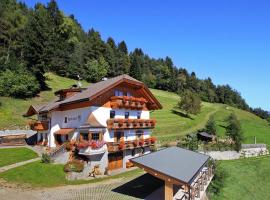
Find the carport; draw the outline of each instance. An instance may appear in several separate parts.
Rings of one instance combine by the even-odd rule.
[[[213,169],[209,161],[210,157],[206,155],[181,148],[175,147],[171,147],[169,148],[163,149],[156,152],[145,155],[131,160],[132,163],[145,171],[153,176],[157,177],[165,182],[164,191],[164,200],[181,199],[189,199],[194,200],[200,199],[202,195],[205,191],[211,180],[213,176]],[[173,190],[174,185],[180,188],[175,194]]]

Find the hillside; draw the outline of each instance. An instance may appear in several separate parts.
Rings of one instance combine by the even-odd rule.
[[[270,127],[266,121],[248,112],[227,106],[223,104],[214,104],[203,102],[202,110],[201,113],[196,116],[192,116],[192,119],[184,117],[180,111],[174,108],[179,100],[179,96],[174,93],[153,89],[151,90],[159,100],[163,106],[163,110],[158,110],[151,113],[152,118],[156,118],[158,123],[153,133],[163,142],[176,141],[174,140],[182,137],[187,134],[195,131],[204,127],[207,121],[212,114],[217,121],[218,127],[218,135],[224,135],[225,131],[224,127],[226,118],[233,112],[237,115],[241,122],[245,137],[245,143],[253,143],[255,135],[259,144],[260,142],[270,144]],[[76,80],[60,77],[51,73],[46,74],[48,79],[47,83],[51,90],[43,92],[37,97],[30,99],[23,100],[6,97],[0,97],[0,102],[3,104],[0,108],[0,129],[8,129],[25,128],[28,120],[22,116],[31,104],[36,105],[43,104],[54,99],[55,97],[53,93],[57,90],[62,88],[66,88],[76,83]],[[88,83],[83,82],[83,86],[87,86]]]

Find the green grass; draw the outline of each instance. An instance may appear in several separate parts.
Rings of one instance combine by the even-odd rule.
[[[221,191],[220,195],[213,198],[213,200],[240,200],[238,199],[245,200],[261,200],[270,199],[270,192],[269,194],[270,183],[269,179],[270,175],[270,156],[265,157],[244,159],[231,161],[224,161],[220,162],[220,167],[224,168],[227,172],[228,176],[225,180],[225,186]]]
[[[30,105],[41,105],[53,100],[56,98],[54,94],[54,92],[60,89],[70,87],[78,81],[67,78],[61,77],[51,73],[46,73],[47,80],[46,82],[51,89],[52,90],[45,91],[40,93],[37,97],[30,99],[16,99],[8,97],[0,97],[0,101],[2,105],[0,107],[0,130],[3,129],[11,129],[26,128],[28,119],[23,117],[23,115],[28,109]],[[83,86],[87,86],[88,84],[86,82],[82,82]]]
[[[38,157],[38,155],[33,151],[27,148],[23,148],[23,147],[21,148],[14,148],[0,149],[0,167],[1,167],[13,164],[15,163],[24,161]]]
[[[89,180],[84,180],[68,181],[65,177],[65,173],[63,169],[64,166],[60,164],[45,164],[39,161],[31,163],[12,169],[7,171],[0,174],[0,178],[2,178],[7,181],[18,184],[23,185],[28,185],[32,187],[53,187],[67,185],[72,185],[88,183],[95,183],[100,182],[105,180],[123,178],[130,178],[135,177],[144,173],[141,169],[137,169],[113,176],[104,178],[100,178]]]

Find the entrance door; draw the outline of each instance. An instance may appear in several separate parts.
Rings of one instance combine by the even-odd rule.
[[[63,143],[62,140],[61,135],[60,134],[56,134],[55,137],[57,144],[60,145]]]
[[[108,165],[108,169],[111,170],[119,169],[123,167],[123,152],[118,152],[116,153],[112,153],[108,155],[108,159],[109,163]]]

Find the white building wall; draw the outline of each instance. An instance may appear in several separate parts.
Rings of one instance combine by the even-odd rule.
[[[64,111],[56,111],[52,112],[49,116],[51,119],[51,128],[48,137],[49,147],[55,147],[55,142],[54,133],[61,128],[78,128],[86,122],[90,114],[93,113],[95,117],[103,126],[107,126],[107,121],[110,117],[111,108],[90,106],[92,107],[87,107],[75,109]],[[124,109],[115,109],[115,118],[125,118],[125,112],[129,112],[129,119],[136,119],[138,112],[141,114],[141,119],[149,119],[150,115],[149,111],[126,110]],[[104,140],[107,142],[114,142],[114,132],[107,130],[104,135]],[[125,130],[124,133],[126,141],[135,139],[135,130]],[[152,132],[148,129],[144,129],[144,137],[145,139],[149,137]],[[74,139],[80,137],[77,129],[71,138]],[[65,117],[67,117],[67,123],[65,123]]]

